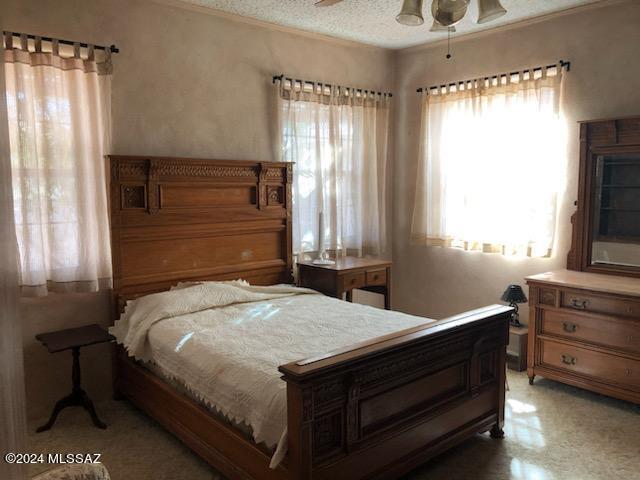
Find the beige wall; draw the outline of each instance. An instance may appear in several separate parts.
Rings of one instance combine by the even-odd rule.
[[[113,108],[113,153],[194,156],[235,159],[272,159],[270,77],[281,72],[316,80],[383,89],[394,87],[395,159],[390,168],[395,173],[393,185],[394,308],[435,318],[496,301],[507,282],[521,282],[523,276],[563,266],[569,239],[569,219],[576,190],[575,179],[577,152],[575,119],[640,114],[640,92],[637,83],[640,73],[640,2],[631,2],[625,7],[594,9],[519,28],[453,43],[454,59],[445,61],[443,46],[396,52],[266,28],[218,16],[145,0],[2,0],[4,29],[117,45],[122,52],[114,57]],[[568,152],[570,181],[561,211],[558,244],[554,259],[514,260],[492,255],[409,246],[408,231],[414,187],[419,110],[415,87],[552,62],[560,58],[572,60],[572,72],[567,76],[565,104],[570,125],[571,145]],[[35,333],[96,322],[105,325],[109,324],[109,299],[107,293],[88,295],[52,295],[47,298],[22,300],[29,413],[32,417],[46,415],[53,401],[68,391],[71,358],[65,354],[50,355],[32,339]],[[97,346],[83,350],[83,379],[89,392],[96,398],[105,398],[110,391],[108,348]]]
[[[4,29],[118,46],[122,52],[114,56],[113,99],[113,154],[178,155],[230,159],[269,160],[273,158],[271,138],[271,76],[284,73],[308,79],[387,90],[393,86],[393,51],[271,29],[189,9],[143,0],[2,0]],[[51,295],[47,298],[23,300],[23,309],[27,391],[30,417],[46,415],[54,400],[67,393],[70,381],[70,354],[49,355],[32,337],[37,333],[96,322],[105,325],[109,323],[109,294],[92,295]],[[91,347],[83,350],[83,379],[89,392],[96,398],[104,398],[110,393],[110,374],[107,348]]]
[[[577,193],[578,130],[575,122],[579,120],[640,114],[640,2],[634,0],[610,6],[584,10],[537,23],[482,35],[452,43],[453,59],[445,60],[446,45],[401,51],[397,57],[396,74],[395,158],[393,255],[395,272],[394,307],[404,311],[438,318],[497,301],[508,283],[524,284],[523,277],[533,274],[564,267],[570,243],[570,219]],[[496,255],[420,246],[411,246],[408,241],[415,185],[420,106],[415,89],[419,87],[553,63],[560,59],[571,60],[571,70],[566,76],[563,104],[569,128],[567,185],[559,213],[556,248],[551,259],[512,259]],[[527,319],[527,308],[522,313]]]

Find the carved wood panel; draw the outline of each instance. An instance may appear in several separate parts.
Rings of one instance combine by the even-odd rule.
[[[314,444],[312,464],[325,465],[381,441],[399,429],[407,429],[439,414],[440,410],[458,400],[480,397],[488,388],[495,388],[502,380],[501,372],[504,367],[504,353],[500,353],[508,341],[508,331],[496,325],[433,340],[427,345],[416,345],[377,361],[373,360],[360,368],[355,368],[346,373],[314,382],[311,392],[303,400],[305,419],[313,419],[311,436]]]
[[[335,410],[335,411],[325,414],[315,419],[313,425],[313,456],[315,465],[322,462],[325,459],[333,455],[341,453],[344,449],[344,433],[342,428],[343,420],[343,410]]]
[[[225,278],[250,278],[255,281],[273,283],[290,282],[293,264],[291,241],[290,165],[285,163],[149,157],[110,156],[112,200],[111,211],[114,289],[118,295],[131,296],[183,280]]]
[[[142,209],[146,209],[146,187],[143,185],[121,185],[121,208],[126,209],[133,209],[137,208]]]

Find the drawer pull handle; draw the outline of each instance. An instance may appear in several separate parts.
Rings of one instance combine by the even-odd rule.
[[[587,306],[589,302],[588,300],[584,299],[572,298],[570,302],[570,303],[573,308],[580,309],[585,309]]]
[[[562,363],[566,364],[567,365],[575,365],[577,360],[576,358],[568,355],[563,355],[565,354],[561,355]]]
[[[577,325],[573,323],[569,322],[563,322],[563,329],[564,331],[569,333],[573,333],[576,331],[577,327]]]

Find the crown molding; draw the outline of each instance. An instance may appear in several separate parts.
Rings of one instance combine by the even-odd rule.
[[[281,25],[253,18],[198,5],[193,4],[178,0],[148,0],[154,3],[169,7],[185,10],[225,19],[258,27],[259,28],[291,34],[343,46],[376,51],[391,52],[393,49],[341,38],[288,26]]]
[[[581,5],[575,7],[521,20],[517,22],[502,25],[492,28],[451,37],[450,42],[455,43],[479,38],[498,33],[541,23],[557,18],[582,12],[606,7],[624,3],[631,3],[638,0],[600,0],[593,3]],[[444,39],[436,41],[423,43],[418,45],[396,49],[392,49],[399,55],[406,55],[429,49],[435,47],[439,47],[447,44],[447,40]]]

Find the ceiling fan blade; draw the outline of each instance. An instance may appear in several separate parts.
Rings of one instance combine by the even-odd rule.
[[[315,3],[316,8],[317,7],[324,7],[331,6],[338,3],[342,1],[343,0],[320,0]]]

